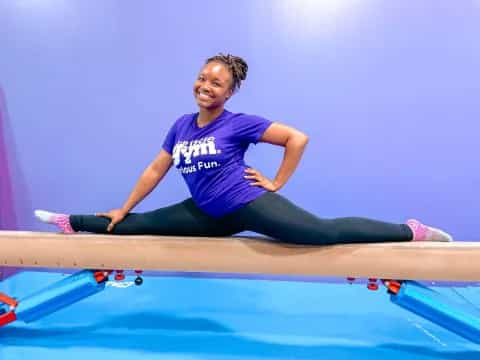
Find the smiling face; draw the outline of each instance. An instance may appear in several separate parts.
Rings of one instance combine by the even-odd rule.
[[[233,81],[232,75],[226,66],[221,63],[212,61],[214,62],[207,63],[201,70],[194,84],[193,89],[194,96],[199,107],[211,110],[219,107],[223,107],[224,103],[233,95],[233,91],[232,87]]]

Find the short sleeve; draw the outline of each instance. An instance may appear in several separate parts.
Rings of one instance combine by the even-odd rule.
[[[165,151],[172,155],[173,152],[173,148],[175,144],[178,124],[180,119],[178,119],[172,126],[168,132],[164,140],[162,147]]]
[[[238,114],[240,115],[233,119],[233,127],[234,133],[235,138],[242,142],[248,143],[252,143],[256,144],[260,139],[266,130],[273,122],[260,116],[243,114]]]

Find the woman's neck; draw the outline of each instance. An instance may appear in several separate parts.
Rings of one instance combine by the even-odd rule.
[[[199,126],[203,126],[207,125],[218,117],[224,110],[223,106],[221,107],[209,110],[210,109],[200,108],[199,114],[197,119],[197,123]]]

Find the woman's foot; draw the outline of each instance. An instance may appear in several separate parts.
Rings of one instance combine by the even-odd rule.
[[[35,210],[34,213],[36,218],[45,223],[56,225],[63,233],[70,234],[75,232],[71,226],[69,216],[70,215],[53,213],[42,210]]]
[[[431,241],[448,242],[453,241],[452,236],[445,232],[439,229],[422,224],[421,222],[415,219],[410,219],[405,223],[411,230],[413,234],[413,238],[412,241]]]

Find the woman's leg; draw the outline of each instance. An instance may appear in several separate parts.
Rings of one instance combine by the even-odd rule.
[[[277,193],[266,193],[234,213],[244,222],[246,230],[254,231],[277,239],[284,242],[299,244],[318,245],[325,245],[347,243],[399,242],[412,240],[414,234],[406,224],[395,224],[357,217],[349,217],[333,219],[322,219],[302,209]]]
[[[196,206],[191,198],[177,204],[144,213],[130,213],[119,223],[113,228],[112,234],[132,235],[137,234],[191,236],[228,236],[243,231],[242,225],[237,222],[228,221],[224,219],[216,219],[207,215]],[[108,233],[106,229],[110,221],[108,218],[93,216],[95,215],[70,215],[70,223],[74,231],[83,231],[95,233]]]

